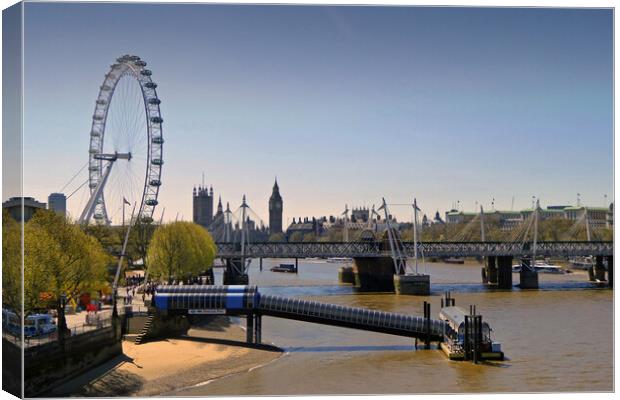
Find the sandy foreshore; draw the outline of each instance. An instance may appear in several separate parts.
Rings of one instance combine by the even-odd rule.
[[[174,395],[175,391],[221,377],[245,371],[271,362],[282,354],[278,348],[268,345],[245,345],[245,330],[238,325],[230,324],[227,317],[218,317],[219,319],[203,328],[190,329],[187,336],[177,338],[147,342],[138,346],[128,341],[123,342],[123,354],[61,385],[44,396],[133,396]]]

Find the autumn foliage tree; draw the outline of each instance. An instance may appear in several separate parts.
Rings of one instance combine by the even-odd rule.
[[[149,262],[148,270],[151,277],[155,280],[170,282],[174,280],[183,280],[206,271],[212,267],[216,252],[216,246],[211,236],[206,229],[194,223],[181,221],[160,225],[154,232],[148,247],[147,258]]]

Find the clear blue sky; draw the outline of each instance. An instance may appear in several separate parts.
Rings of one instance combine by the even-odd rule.
[[[339,214],[345,206],[378,203],[383,195],[392,203],[410,202],[414,195],[425,212],[444,211],[459,199],[463,208],[473,210],[476,200],[488,208],[494,196],[497,208],[510,208],[513,195],[516,209],[529,207],[532,195],[540,196],[542,205],[575,203],[577,191],[588,205],[603,205],[603,194],[613,197],[612,10],[273,6],[26,3],[25,24],[25,194],[44,200],[50,192],[59,190],[86,160],[94,101],[107,68],[120,54],[135,54],[147,61],[159,86],[165,137],[163,184],[160,199],[169,219],[178,213],[191,220],[191,191],[205,170],[208,184],[236,209],[244,192],[252,208],[267,221],[267,202],[276,174],[284,200],[284,220],[302,216]],[[404,219],[410,218],[410,208],[392,209]]]

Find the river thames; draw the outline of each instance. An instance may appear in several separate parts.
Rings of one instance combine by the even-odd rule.
[[[505,291],[491,290],[480,284],[480,265],[474,263],[460,264],[426,263],[426,272],[431,275],[431,296],[427,297],[356,293],[350,286],[337,284],[338,265],[319,260],[299,260],[299,275],[269,271],[271,267],[287,260],[264,260],[262,273],[255,260],[250,268],[250,282],[259,286],[261,293],[300,297],[337,304],[419,315],[423,314],[422,305],[425,300],[432,303],[432,317],[437,318],[443,291],[450,289],[457,305],[466,308],[472,303],[491,326],[494,340],[501,342],[507,360],[480,364],[449,361],[444,354],[433,346],[432,350],[415,349],[413,340],[389,335],[267,317],[263,317],[263,342],[275,344],[286,352],[282,357],[264,366],[175,392],[175,395],[248,395],[449,393],[502,392],[613,391],[613,291],[589,284],[585,270],[563,275],[540,274],[540,290],[519,290]],[[216,272],[216,283],[221,283],[221,270]],[[518,274],[513,274],[513,283],[518,284]]]

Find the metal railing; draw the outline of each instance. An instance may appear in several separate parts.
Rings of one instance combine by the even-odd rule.
[[[13,334],[7,331],[3,331],[3,338],[20,347],[23,343],[24,347],[27,348],[38,346],[58,341],[58,331],[48,334],[33,336],[26,336],[22,342],[21,337]],[[111,326],[112,324],[112,320],[111,315],[99,319],[90,321],[80,325],[76,325],[68,328],[68,332],[65,337],[68,338],[77,336]]]

